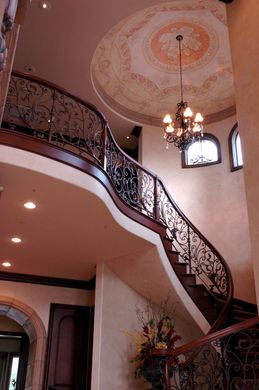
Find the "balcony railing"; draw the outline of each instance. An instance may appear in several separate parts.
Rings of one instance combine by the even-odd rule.
[[[188,272],[195,275],[199,283],[203,284],[210,295],[223,299],[225,305],[218,319],[217,324],[221,322],[230,303],[233,293],[233,287],[232,278],[227,264],[218,252],[187,218],[175,203],[167,191],[162,181],[155,175],[125,154],[116,143],[105,119],[95,107],[75,97],[58,87],[43,80],[16,72],[12,75],[7,98],[2,126],[12,132],[18,132],[41,140],[42,142],[52,144],[91,160],[106,172],[117,194],[126,205],[149,218],[165,226],[167,239],[172,240],[172,250],[179,252],[179,261],[188,265]]]

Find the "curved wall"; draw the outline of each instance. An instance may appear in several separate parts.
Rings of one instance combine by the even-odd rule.
[[[221,145],[222,163],[216,165],[199,168],[181,168],[181,156],[177,148],[171,145],[167,151],[163,135],[163,129],[147,126],[143,128],[141,137],[140,156],[142,164],[155,172],[160,176],[178,205],[192,222],[219,251],[230,267],[234,281],[235,297],[255,303],[255,296],[254,279],[251,259],[250,240],[248,222],[246,198],[244,186],[243,170],[231,172],[228,145],[228,135],[236,121],[235,116],[214,124],[206,125],[204,131],[215,135],[219,140]]]

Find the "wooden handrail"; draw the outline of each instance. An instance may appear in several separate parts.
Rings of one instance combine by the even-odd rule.
[[[195,349],[201,346],[216,340],[226,337],[230,335],[252,327],[256,325],[259,325],[259,316],[257,316],[253,318],[248,320],[243,321],[239,323],[223,329],[219,331],[212,333],[209,334],[199,339],[190,342],[171,351],[171,355],[175,357]]]

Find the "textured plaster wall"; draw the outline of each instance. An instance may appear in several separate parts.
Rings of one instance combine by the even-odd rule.
[[[37,313],[44,325],[46,331],[47,333],[49,319],[50,303],[59,303],[77,305],[91,305],[93,292],[81,290],[59,287],[47,286],[13,282],[0,281],[0,286],[1,296],[4,296],[16,299],[24,303]]]
[[[243,141],[244,157],[244,173],[248,212],[251,241],[251,249],[254,268],[255,280],[258,281],[259,277],[259,209],[258,205],[259,195],[259,173],[258,162],[259,140],[258,126],[259,120],[258,100],[259,86],[259,72],[258,68],[259,50],[258,38],[259,34],[259,2],[256,0],[236,0],[227,7],[230,40],[234,73],[234,80],[236,92],[236,96],[237,114],[241,136]],[[257,301],[259,304],[259,284],[257,282],[256,289]]]
[[[255,301],[254,281],[251,258],[247,211],[243,175],[243,170],[231,172],[228,145],[228,135],[237,118],[233,117],[217,123],[205,126],[205,132],[214,134],[220,140],[223,163],[207,167],[187,169],[181,168],[181,156],[178,150],[173,146],[166,150],[161,128],[144,126],[142,133],[140,158],[143,164],[161,177],[170,193],[185,214],[219,251],[228,263],[232,272],[235,288],[235,296],[251,302]]]
[[[142,381],[134,379],[134,368],[129,362],[129,358],[134,352],[131,340],[125,333],[127,330],[132,332],[139,327],[137,320],[135,311],[137,303],[139,307],[144,307],[146,301],[138,294],[118,278],[108,267],[101,263],[97,267],[97,276],[96,283],[94,343],[92,383],[91,390],[137,390],[146,389]]]
[[[141,380],[134,379],[134,367],[129,362],[130,356],[134,355],[135,350],[131,338],[126,335],[126,332],[134,333],[134,330],[140,330],[141,326],[136,316],[136,307],[145,310],[147,302],[145,298],[130,287],[121,279],[105,264],[98,264],[97,269],[96,282],[94,342],[92,382],[91,390],[135,390],[146,389],[147,385]],[[181,335],[182,339],[178,345],[185,343],[191,339],[202,336],[197,331],[197,326],[175,316],[175,324],[177,332]],[[162,300],[166,299],[166,294]]]

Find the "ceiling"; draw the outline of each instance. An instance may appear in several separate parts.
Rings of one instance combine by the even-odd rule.
[[[148,246],[146,241],[130,233],[117,224],[105,205],[99,198],[83,189],[40,173],[8,164],[0,163],[0,185],[4,188],[0,200],[0,213],[1,217],[0,232],[0,261],[11,261],[12,267],[6,270],[18,273],[83,280],[90,280],[95,274],[95,265],[101,262],[120,257],[124,257]],[[34,201],[38,205],[34,210],[28,210],[23,206],[26,201]],[[11,241],[11,237],[20,237],[23,242],[15,244]],[[1,265],[1,270],[5,270]]]
[[[96,273],[96,265],[104,262],[126,283],[141,294],[160,304],[170,291],[170,298],[175,307],[175,315],[180,318],[186,323],[191,323],[193,327],[192,337],[201,336],[201,332],[175,290],[164,268],[156,246],[125,229],[115,221],[104,201],[92,193],[80,187],[39,172],[16,165],[0,162],[0,186],[4,189],[0,194],[0,213],[1,217],[0,232],[0,271],[8,271],[23,274],[79,280],[90,280]],[[32,165],[41,170],[42,157],[34,159],[27,152],[17,151],[23,161],[32,158]],[[32,201],[38,206],[31,210],[26,209],[23,204],[28,201]],[[8,261],[13,265],[7,270],[1,265],[2,261]],[[22,243],[14,243],[10,240],[13,236],[22,238]],[[67,167],[56,168],[62,178]],[[9,156],[16,153],[8,150]],[[84,172],[79,179],[84,180]],[[6,152],[1,149],[2,154]]]
[[[80,0],[49,0],[50,8],[45,11],[40,8],[38,0],[32,0],[25,22],[21,30],[14,63],[14,68],[23,72],[31,66],[35,75],[54,83],[97,106],[107,119],[112,131],[120,145],[127,148],[134,148],[138,142],[135,136],[126,139],[136,124],[159,124],[163,114],[169,110],[175,112],[175,106],[179,98],[179,79],[175,37],[180,31],[184,36],[183,45],[184,97],[189,100],[190,105],[215,119],[215,114],[223,111],[228,113],[234,103],[233,84],[226,23],[225,4],[216,0],[174,0],[170,2],[155,0],[132,0],[128,1],[114,0],[105,1],[101,0],[90,1]]]
[[[197,0],[176,0],[140,10],[123,20],[111,29],[98,44],[92,62],[92,76],[97,92],[108,105],[125,117],[137,120],[141,123],[159,126],[165,114],[174,110],[181,97],[179,71],[179,50],[177,36],[182,34],[183,38],[181,45],[183,78],[183,96],[191,105],[194,110],[201,112],[211,121],[212,116],[220,118],[220,113],[229,109],[235,105],[234,90],[225,6],[216,0],[203,1]]]

